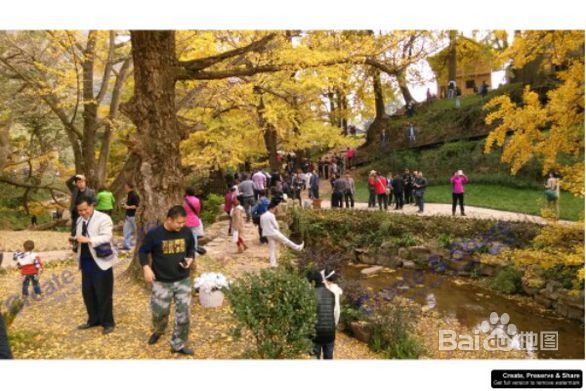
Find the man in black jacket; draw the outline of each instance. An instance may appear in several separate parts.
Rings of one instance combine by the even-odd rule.
[[[313,340],[314,345],[313,354],[316,359],[320,359],[323,351],[323,359],[333,359],[333,354],[335,342],[335,319],[334,315],[335,297],[333,293],[324,286],[322,275],[317,271],[312,271],[308,279],[315,284],[315,288],[317,300],[317,313],[316,334]]]
[[[192,284],[189,271],[195,255],[195,242],[191,230],[185,227],[186,211],[182,206],[178,205],[169,209],[165,223],[150,230],[145,237],[139,250],[139,261],[143,268],[145,281],[152,285],[151,303],[152,319],[154,332],[148,340],[148,344],[156,344],[166,328],[172,302],[175,301],[175,325],[171,339],[171,352],[187,355],[193,355],[193,350],[187,347],[190,323],[190,311]],[[149,265],[149,257],[153,260]]]
[[[12,359],[12,356],[8,341],[8,337],[7,335],[6,328],[2,314],[0,312],[0,359]]]

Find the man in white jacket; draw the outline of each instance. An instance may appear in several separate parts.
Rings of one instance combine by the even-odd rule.
[[[81,330],[99,326],[103,326],[103,334],[109,334],[114,330],[113,307],[112,303],[113,287],[113,274],[112,267],[116,257],[112,247],[112,232],[113,224],[111,218],[106,214],[95,210],[91,199],[83,195],[76,203],[76,207],[79,214],[75,227],[75,236],[70,239],[77,245],[77,256],[82,276],[82,293],[88,316],[87,322],[77,327]]]
[[[271,267],[277,267],[276,254],[276,241],[279,241],[296,251],[302,251],[305,243],[296,244],[283,235],[280,231],[278,223],[275,216],[279,202],[274,200],[268,205],[268,211],[262,214],[260,218],[260,224],[262,229],[263,235],[268,239],[269,243],[270,256],[269,259]]]

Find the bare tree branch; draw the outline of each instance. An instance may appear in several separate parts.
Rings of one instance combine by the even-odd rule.
[[[192,60],[179,62],[179,65],[191,72],[196,72],[200,71],[226,59],[241,55],[250,52],[261,51],[270,41],[276,37],[277,33],[270,33],[262,38],[243,47],[227,51],[214,56]]]
[[[61,193],[66,194],[69,192],[49,185],[45,185],[39,184],[38,185],[25,183],[24,182],[20,182],[4,176],[0,176],[0,182],[12,185],[18,187],[34,189],[44,189]]]
[[[115,53],[115,35],[114,31],[109,31],[109,47],[108,54],[105,66],[100,89],[96,97],[96,101],[98,106],[99,106],[107,92],[109,81],[113,66],[113,62]]]

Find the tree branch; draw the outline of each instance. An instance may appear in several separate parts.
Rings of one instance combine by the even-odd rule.
[[[227,51],[217,55],[199,59],[179,62],[179,65],[183,67],[190,72],[196,72],[200,71],[226,59],[241,55],[250,52],[256,52],[262,50],[270,41],[276,37],[277,33],[270,33],[262,38],[243,47]]]
[[[105,95],[107,91],[111,73],[112,71],[115,52],[115,36],[114,31],[109,31],[109,49],[106,64],[105,66],[100,89],[96,98],[97,105],[99,106]]]
[[[64,194],[68,194],[68,192],[58,188],[52,186],[39,184],[37,185],[20,182],[3,176],[0,176],[0,182],[4,183],[18,187],[33,189],[44,189],[52,191],[59,192]]]

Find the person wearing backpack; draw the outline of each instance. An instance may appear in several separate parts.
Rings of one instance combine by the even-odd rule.
[[[257,225],[259,234],[260,242],[262,244],[268,244],[268,239],[263,236],[262,229],[260,222],[260,218],[268,209],[269,204],[269,200],[266,196],[265,190],[259,190],[259,199],[252,209],[251,211],[253,224]]]
[[[192,187],[187,187],[185,190],[184,201],[183,206],[187,214],[185,226],[191,230],[194,239],[195,245],[196,250],[198,246],[198,239],[204,236],[203,224],[199,216],[201,209],[201,202],[195,194],[195,189]]]

